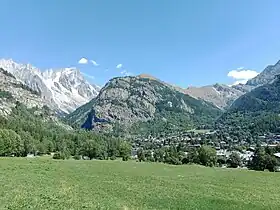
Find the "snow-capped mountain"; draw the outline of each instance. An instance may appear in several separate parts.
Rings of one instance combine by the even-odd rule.
[[[50,69],[43,71],[29,64],[20,64],[15,62],[11,59],[0,59],[0,67],[11,73],[19,80],[34,90],[40,93],[43,99],[47,101],[50,107],[56,109],[60,110],[66,113],[69,113],[73,111],[78,107],[86,103],[92,99],[92,98],[96,97],[100,89],[99,87],[91,84],[84,78],[80,71],[76,68],[63,68],[54,70]]]

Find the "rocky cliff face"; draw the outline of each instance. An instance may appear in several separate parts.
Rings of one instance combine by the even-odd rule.
[[[0,115],[8,115],[11,113],[12,109],[16,104],[17,101],[20,102],[29,108],[36,107],[42,108],[46,104],[38,92],[33,91],[27,86],[18,81],[13,75],[1,68],[0,69]]]
[[[66,68],[54,70],[50,69],[43,72],[39,69],[29,64],[19,64],[10,59],[11,60],[0,59],[0,67],[1,67],[11,73],[18,80],[32,89],[40,93],[41,97],[46,101],[51,108],[60,110],[66,113],[69,113],[74,110],[78,107],[88,102],[98,94],[100,88],[96,86],[92,85],[84,79],[79,70],[75,68]]]
[[[270,65],[265,68],[261,73],[254,78],[248,81],[247,84],[247,85],[254,86],[258,86],[270,83],[274,81],[276,75],[280,74],[280,61],[279,61],[274,65]]]
[[[97,117],[103,118],[112,123],[118,122],[128,127],[138,122],[146,122],[155,119],[165,121],[171,121],[175,124],[180,123],[187,125],[192,125],[197,122],[204,123],[212,120],[221,112],[211,104],[194,98],[182,93],[160,81],[156,80],[155,78],[139,77],[123,77],[121,78],[115,78],[109,81],[101,90],[97,97],[87,104],[79,108],[68,116],[67,119],[73,123],[80,125],[85,122],[88,116],[92,116],[91,112],[92,108],[95,110]]]
[[[220,84],[213,84],[215,85],[211,85],[200,87],[191,87],[181,90],[185,93],[188,94],[193,97],[207,101],[213,104],[219,108],[221,109],[225,109],[229,107],[233,102],[234,101],[242,95],[248,92],[252,88],[248,87],[248,88],[243,85],[231,86]]]
[[[244,85],[241,84],[232,86],[230,87],[226,85],[222,85],[218,84],[201,87],[193,87],[185,89],[180,90],[196,98],[199,98],[212,103],[218,107],[222,109],[226,109],[237,99],[244,94],[249,92],[255,88],[266,84],[273,83],[275,79],[275,76],[280,74],[280,60],[274,65],[270,65],[265,68],[260,74],[255,77],[251,79]]]

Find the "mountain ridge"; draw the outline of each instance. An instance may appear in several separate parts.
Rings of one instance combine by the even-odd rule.
[[[8,116],[12,111],[13,107],[15,107],[17,102],[19,102],[23,104],[29,108],[36,107],[42,108],[42,107],[47,105],[43,99],[41,98],[39,93],[33,90],[16,79],[12,74],[1,68],[0,69],[0,115],[4,116]]]
[[[66,113],[69,113],[90,100],[95,97],[98,93],[100,89],[98,86],[94,86],[87,82],[78,69],[73,67],[71,68],[49,69],[45,71],[41,71],[40,69],[35,67],[30,64],[20,64],[15,62],[11,59],[0,59],[0,67],[1,67],[15,76],[17,80],[28,86],[32,89],[40,93],[43,99],[49,103],[50,108],[57,109],[62,111]]]
[[[80,107],[71,114],[67,116],[68,120],[81,126],[87,119],[90,114],[93,107],[97,117],[106,119],[107,121],[115,123],[115,122],[123,124],[126,127],[130,127],[135,123],[152,121],[156,120],[160,122],[170,122],[174,125],[180,127],[180,126],[184,127],[197,125],[197,122],[205,123],[210,121],[217,116],[220,110],[213,105],[204,101],[196,99],[186,94],[181,93],[171,86],[164,83],[158,80],[148,78],[134,77],[131,76],[127,77],[117,77],[110,80],[101,90],[98,96],[84,106]]]

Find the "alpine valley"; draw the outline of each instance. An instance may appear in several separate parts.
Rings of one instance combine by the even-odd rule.
[[[152,76],[145,74],[134,76],[119,77],[113,78],[101,89],[87,81],[77,68],[66,68],[41,70],[29,64],[19,64],[10,59],[0,59],[0,66],[1,70],[0,85],[1,94],[0,115],[8,117],[18,102],[29,108],[35,107],[41,109],[46,106],[56,116],[66,116],[61,120],[76,128],[83,128],[90,130],[113,132],[119,130],[128,135],[139,133],[153,135],[157,133],[180,131],[197,128],[210,129],[215,127],[215,121],[220,127],[223,122],[228,123],[227,119],[232,117],[233,113],[244,113],[255,109],[257,105],[262,106],[257,111],[269,109],[273,106],[263,101],[263,96],[268,94],[278,102],[277,93],[278,81],[276,77],[280,72],[280,62],[268,67],[256,77],[243,84],[231,86],[222,84],[215,84],[202,87],[195,87],[183,88],[168,84]],[[274,108],[271,112],[279,113]]]

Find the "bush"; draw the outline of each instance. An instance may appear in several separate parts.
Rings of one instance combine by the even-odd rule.
[[[76,160],[81,160],[81,155],[76,154],[76,156],[75,154],[73,158]]]
[[[122,159],[122,161],[128,161],[129,157],[130,156],[123,156]]]
[[[110,160],[116,160],[116,156],[112,156],[111,155]]]
[[[64,159],[69,159],[70,156],[66,153],[64,152],[57,152],[53,155],[53,159],[61,159],[66,160]]]
[[[234,152],[229,156],[229,160],[227,161],[228,165],[228,167],[232,168],[236,168],[242,165],[242,161],[238,153]]]
[[[200,161],[200,165],[201,164],[205,166],[209,166],[212,167],[216,165],[217,161],[216,151],[215,149],[208,146],[202,146],[198,151],[198,156]]]

